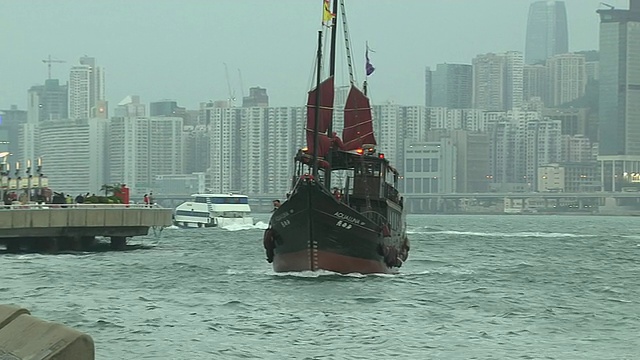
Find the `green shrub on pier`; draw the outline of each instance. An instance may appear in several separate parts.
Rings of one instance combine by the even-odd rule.
[[[93,195],[95,196],[89,196],[89,197],[85,199],[85,203],[94,204],[120,204],[122,203],[121,199],[115,196],[97,196]]]

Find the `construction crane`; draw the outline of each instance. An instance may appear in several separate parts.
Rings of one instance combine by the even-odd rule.
[[[234,103],[236,99],[235,95],[235,91],[232,90],[228,70],[227,64],[223,62],[225,69],[225,74],[228,87],[229,99],[229,107],[234,107]]]
[[[241,70],[238,67],[238,72],[240,84],[242,98],[246,97],[245,96],[244,90],[244,86],[242,76]]]
[[[52,59],[51,55],[49,55],[47,59],[43,60],[42,61],[42,62],[47,64],[48,68],[48,79],[51,79],[51,64],[54,63],[63,63],[67,62],[63,60]]]

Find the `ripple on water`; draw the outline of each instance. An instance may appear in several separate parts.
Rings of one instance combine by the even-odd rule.
[[[97,358],[116,359],[256,358],[361,359],[403,356],[408,359],[524,358],[591,359],[637,358],[640,305],[636,299],[640,298],[637,238],[627,236],[640,227],[640,219],[607,217],[534,217],[412,216],[408,217],[412,248],[409,260],[397,274],[383,275],[338,274],[329,272],[274,273],[266,261],[260,241],[262,229],[186,231],[171,229],[163,232],[160,240],[150,237],[143,242],[159,242],[157,248],[119,253],[76,254],[60,256],[0,254],[0,298],[6,302],[18,302],[37,316],[75,326],[91,335],[96,343]],[[266,224],[268,214],[255,219]]]

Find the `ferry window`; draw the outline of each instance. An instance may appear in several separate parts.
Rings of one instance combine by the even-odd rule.
[[[429,178],[424,178],[422,179],[423,183],[423,192],[426,193],[432,193],[431,188],[431,179]]]
[[[196,197],[195,200],[195,202],[200,203],[206,203],[207,201],[206,202],[206,197]]]
[[[432,159],[431,168],[431,172],[437,172],[438,170],[438,159]]]
[[[204,212],[185,210],[177,210],[175,215],[182,216],[209,217],[209,213],[208,212]]]
[[[419,160],[421,159],[416,159],[414,168],[415,172],[422,172],[422,161]]]
[[[415,178],[414,188],[414,192],[417,193],[422,193],[422,184],[421,179],[417,178],[416,180]]]

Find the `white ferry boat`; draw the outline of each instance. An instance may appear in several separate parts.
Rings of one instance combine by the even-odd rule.
[[[185,202],[177,207],[174,214],[174,225],[181,227],[223,227],[231,225],[253,225],[253,220],[247,196],[234,194],[193,194],[194,200]]]

